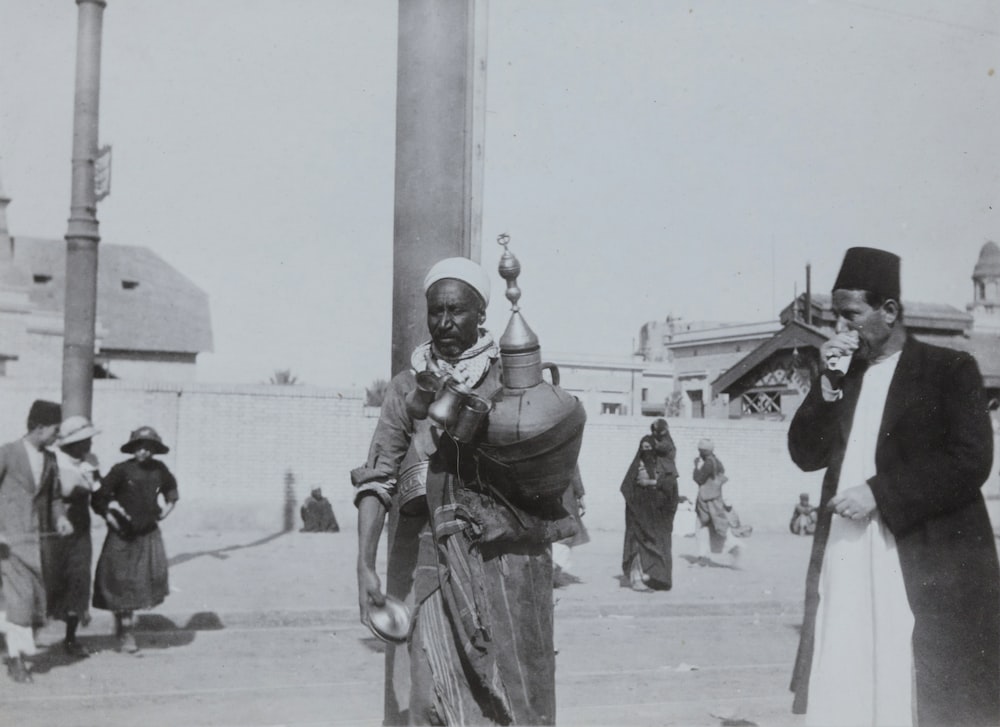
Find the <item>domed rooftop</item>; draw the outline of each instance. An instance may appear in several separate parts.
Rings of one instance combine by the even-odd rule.
[[[981,249],[978,260],[973,272],[973,278],[977,279],[991,277],[1000,277],[1000,247],[994,241],[989,241],[985,243]]]

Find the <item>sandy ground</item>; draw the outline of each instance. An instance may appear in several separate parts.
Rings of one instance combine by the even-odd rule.
[[[354,576],[355,537],[352,531],[335,534],[171,533],[166,529],[172,593],[161,607],[140,616],[137,655],[115,652],[109,614],[97,611],[81,640],[96,653],[84,660],[68,660],[58,652],[62,624],[51,624],[40,634],[39,643],[53,646],[34,660],[34,683],[19,686],[0,673],[0,724],[6,727],[99,725],[103,727],[337,725],[381,725],[382,645],[358,623]],[[801,718],[791,715],[788,680],[797,642],[804,576],[811,540],[780,533],[754,533],[738,568],[694,563],[695,540],[674,534],[674,590],[641,594],[624,587],[619,576],[621,532],[593,531],[591,542],[574,550],[572,572],[581,581],[556,589],[557,696],[559,725],[723,725],[725,720],[745,720],[761,725],[802,725]]]

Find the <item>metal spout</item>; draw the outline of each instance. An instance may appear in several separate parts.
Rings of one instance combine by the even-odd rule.
[[[501,234],[496,241],[504,248],[498,267],[499,274],[507,283],[506,297],[512,304],[512,313],[507,326],[500,340],[500,348],[504,387],[520,389],[533,387],[542,382],[542,365],[539,339],[521,315],[519,305],[521,290],[517,285],[517,279],[522,269],[517,257],[507,249],[510,239],[507,234]]]

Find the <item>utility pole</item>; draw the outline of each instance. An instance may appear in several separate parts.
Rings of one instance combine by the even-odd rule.
[[[96,314],[99,229],[96,213],[95,169],[98,152],[98,133],[102,23],[106,0],[76,0],[78,7],[78,27],[73,135],[71,206],[67,232],[62,390],[63,416],[77,415],[92,416],[92,405]]]
[[[487,0],[399,0],[393,286],[392,375],[408,367],[412,350],[427,337],[422,279],[432,264],[445,257],[464,256],[479,261],[481,244],[486,57]]]

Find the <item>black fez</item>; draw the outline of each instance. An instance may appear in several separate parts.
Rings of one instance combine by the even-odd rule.
[[[866,247],[852,247],[847,250],[840,270],[832,289],[859,290],[868,291],[883,299],[900,300],[900,259],[897,255],[883,250]]]
[[[32,404],[28,416],[28,429],[30,430],[38,426],[46,426],[59,425],[62,420],[61,408],[60,404],[54,402],[43,400],[35,400]]]

